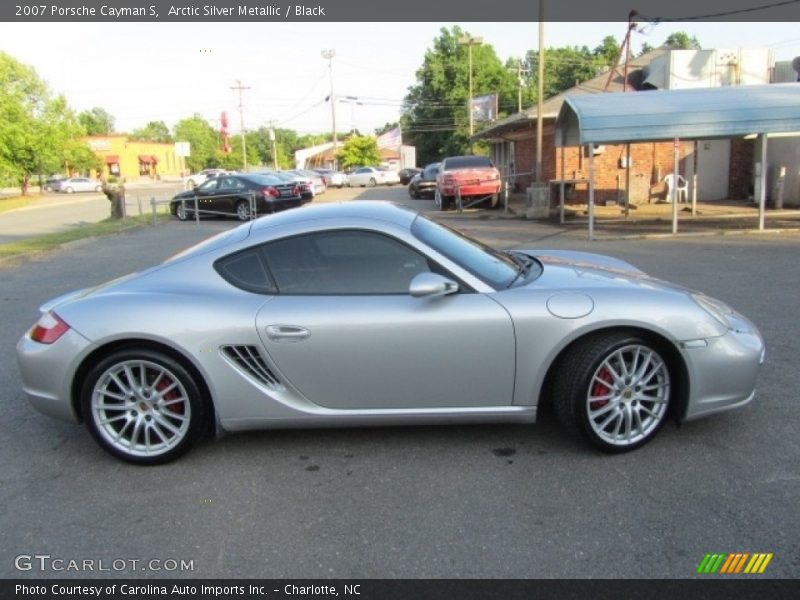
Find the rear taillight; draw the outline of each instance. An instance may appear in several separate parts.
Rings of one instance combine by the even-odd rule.
[[[33,327],[30,332],[30,338],[34,341],[44,344],[51,344],[55,342],[70,329],[69,325],[65,322],[54,312],[48,312],[43,314],[39,320]]]
[[[295,186],[292,190],[292,194],[295,195],[295,196],[300,194],[300,190],[298,186]]]
[[[268,195],[274,197],[280,197],[280,193],[278,189],[272,186],[270,186],[265,188],[261,191],[266,195]]]

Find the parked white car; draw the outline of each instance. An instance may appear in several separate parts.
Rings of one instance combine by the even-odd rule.
[[[387,168],[379,167],[360,167],[347,176],[347,186],[375,187],[377,185],[390,185],[399,184],[400,180],[398,172]]]
[[[229,172],[223,169],[213,168],[209,168],[188,176],[184,180],[184,188],[190,190],[200,185],[206,181],[229,173]]]
[[[347,178],[345,174],[340,172],[329,169],[319,168],[321,169],[314,169],[314,171],[320,174],[328,187],[333,187],[342,188],[347,182]]]

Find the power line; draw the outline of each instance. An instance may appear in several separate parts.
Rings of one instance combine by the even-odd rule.
[[[722,12],[676,18],[650,18],[640,14],[641,19],[655,23],[662,22],[673,22],[688,21],[708,19],[723,17],[760,11],[778,7],[791,5],[800,2],[800,0],[784,0],[784,1],[741,9]]]

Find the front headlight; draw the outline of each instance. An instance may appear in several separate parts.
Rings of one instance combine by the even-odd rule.
[[[752,328],[747,320],[742,317],[724,302],[703,294],[691,294],[696,303],[721,324],[728,329],[741,333],[752,333]]]

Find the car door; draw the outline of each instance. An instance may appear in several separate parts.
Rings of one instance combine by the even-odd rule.
[[[261,249],[278,293],[261,307],[255,321],[262,344],[276,370],[310,401],[330,409],[422,409],[511,405],[513,392],[515,351],[513,327],[508,313],[486,295],[465,290],[448,296],[433,298],[414,298],[408,293],[410,281],[419,273],[442,269],[421,253],[387,234],[363,230],[341,230],[300,235],[265,244]]]
[[[226,213],[235,213],[236,209],[236,204],[246,193],[245,186],[238,179],[228,176],[221,176],[217,178],[218,182],[218,187],[212,201],[213,206],[213,210]]]
[[[214,210],[215,200],[215,196],[217,193],[219,183],[219,179],[212,179],[203,183],[194,189],[194,194],[198,199],[198,208],[202,216],[204,210],[205,211]],[[193,199],[187,200],[187,207],[193,210]]]

